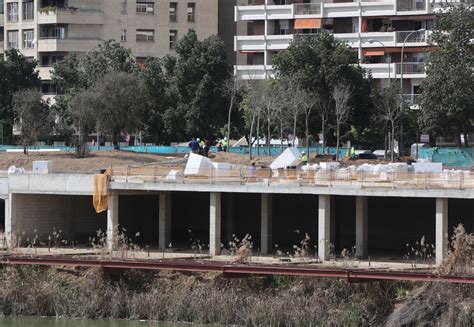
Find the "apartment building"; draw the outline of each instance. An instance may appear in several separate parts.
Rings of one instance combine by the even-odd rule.
[[[1,50],[12,48],[18,49],[26,56],[38,60],[43,94],[53,94],[57,92],[51,84],[51,66],[71,53],[83,53],[96,47],[105,40],[113,39],[121,42],[123,46],[131,49],[139,64],[149,56],[159,57],[173,53],[177,40],[187,33],[189,29],[194,29],[200,39],[214,35],[225,29],[219,21],[219,14],[223,17],[231,15],[229,21],[231,31],[235,24],[232,17],[236,0],[34,0],[0,0],[0,46]],[[232,46],[234,33],[228,37],[227,43]],[[233,57],[229,62],[234,63]]]
[[[292,40],[302,35],[329,31],[338,39],[344,41],[356,51],[362,67],[371,72],[376,83],[383,87],[388,84],[389,78],[400,78],[403,72],[403,93],[408,101],[415,103],[420,84],[425,76],[424,63],[427,50],[429,46],[428,41],[433,23],[433,10],[440,5],[438,0],[375,0],[369,1],[330,0],[250,0],[248,5],[235,6],[235,21],[247,23],[247,32],[236,36],[234,42],[235,51],[246,57],[246,62],[240,62],[235,67],[235,75],[241,79],[261,79],[273,76],[272,56],[279,51],[286,49]]]

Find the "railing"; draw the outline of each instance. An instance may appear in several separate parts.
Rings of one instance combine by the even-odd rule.
[[[402,98],[405,103],[414,104],[418,104],[419,100],[419,95],[421,94],[401,94]]]
[[[422,62],[411,62],[409,63],[403,63],[403,74],[424,74],[425,72],[425,64]],[[397,63],[396,66],[396,74],[401,74],[401,63]]]
[[[427,42],[427,35],[426,31],[422,32],[412,31],[399,31],[397,32],[396,33],[396,42],[399,43],[403,43],[407,37],[409,38],[405,41],[408,43],[422,43]]]
[[[296,4],[294,5],[295,9],[295,15],[317,15],[321,14],[321,4],[319,3],[315,3],[313,4]]]
[[[474,173],[467,171],[452,171],[440,173],[386,172],[366,172],[347,169],[307,171],[298,169],[280,170],[273,170],[266,168],[256,168],[249,167],[226,169],[199,169],[190,174],[185,174],[184,167],[164,167],[156,165],[146,165],[142,166],[128,166],[112,167],[111,182],[140,183],[146,182],[161,183],[201,184],[250,185],[258,185],[275,186],[280,185],[316,187],[339,187],[401,189],[454,189],[459,190],[474,189]]]
[[[419,11],[426,10],[427,8],[427,0],[397,0],[397,10],[400,11]]]

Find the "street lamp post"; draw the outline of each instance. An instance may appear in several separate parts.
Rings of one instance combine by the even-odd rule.
[[[370,44],[377,43],[381,44],[383,46],[385,55],[388,57],[388,80],[390,86],[391,80],[391,61],[389,56],[388,55],[387,49],[384,43],[380,41],[372,39],[369,39],[368,41]]]
[[[406,36],[403,43],[401,51],[400,75],[400,90],[401,94],[400,107],[400,113],[404,112],[403,111],[403,68],[404,52],[404,48],[407,41],[410,36],[415,33],[421,33],[427,31],[424,29],[418,29],[420,30],[413,31]],[[402,115],[400,115],[401,119],[400,126],[399,155],[402,155],[403,149],[403,119]]]

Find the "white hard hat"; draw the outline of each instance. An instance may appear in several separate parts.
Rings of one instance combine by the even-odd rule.
[[[200,141],[200,138],[197,138],[197,141]]]
[[[307,152],[303,151],[302,150],[302,154],[305,154]]]

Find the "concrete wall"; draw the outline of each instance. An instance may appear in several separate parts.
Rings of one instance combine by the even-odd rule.
[[[16,235],[24,235],[23,239],[37,235],[41,241],[46,242],[49,236],[52,236],[53,230],[57,231],[61,230],[62,239],[84,243],[88,243],[89,237],[94,236],[99,229],[105,232],[106,226],[106,213],[96,214],[93,208],[91,196],[40,195],[22,194],[11,194],[11,208],[12,232]]]

